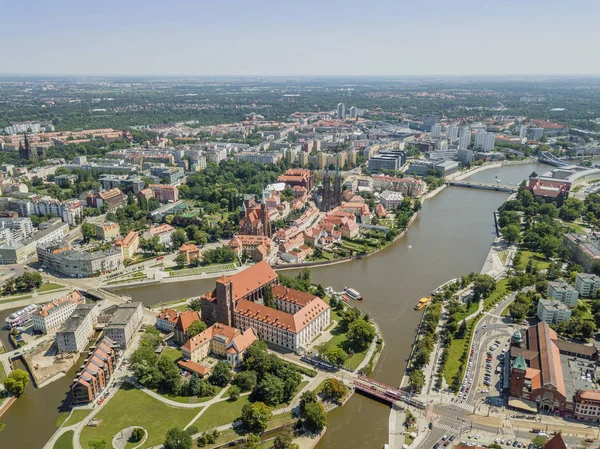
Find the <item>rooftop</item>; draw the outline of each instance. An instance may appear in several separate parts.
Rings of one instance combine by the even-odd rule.
[[[59,331],[60,332],[72,332],[76,331],[89,314],[93,311],[97,304],[79,304],[75,310],[63,325]]]
[[[135,314],[138,308],[141,307],[141,302],[132,302],[126,304],[120,305],[116,310],[112,317],[107,324],[106,328],[123,327],[128,325],[132,318]]]

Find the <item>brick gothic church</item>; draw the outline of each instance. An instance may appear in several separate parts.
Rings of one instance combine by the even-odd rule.
[[[245,201],[242,206],[239,233],[241,235],[247,235],[264,236],[270,238],[272,237],[272,229],[268,211],[266,209],[264,195],[263,196],[260,206],[254,206],[252,201],[247,207]]]

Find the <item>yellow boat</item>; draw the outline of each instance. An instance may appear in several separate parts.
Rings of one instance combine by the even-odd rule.
[[[418,303],[415,305],[414,310],[420,310],[424,308],[431,300],[432,298],[431,296],[427,296],[420,299]]]

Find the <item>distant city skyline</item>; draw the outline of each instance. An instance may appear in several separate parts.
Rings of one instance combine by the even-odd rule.
[[[551,0],[541,2],[509,0],[497,4],[472,0],[415,2],[384,0],[367,3],[354,0],[334,1],[275,2],[260,0],[251,3],[234,0],[216,2],[180,0],[166,2],[133,0],[125,2],[111,0],[95,3],[67,0],[51,3],[33,0],[24,9],[17,1],[3,4],[3,61],[0,74],[87,74],[92,75],[285,76],[511,75],[530,74],[600,75],[600,59],[595,57],[600,36],[600,3],[595,0],[578,0],[576,4]]]

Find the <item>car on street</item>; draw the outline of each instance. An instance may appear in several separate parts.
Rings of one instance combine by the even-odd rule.
[[[440,445],[439,441],[438,443],[434,444],[433,449],[437,449]]]
[[[516,447],[518,445],[518,441],[516,440],[515,440],[512,445],[512,447]]]

